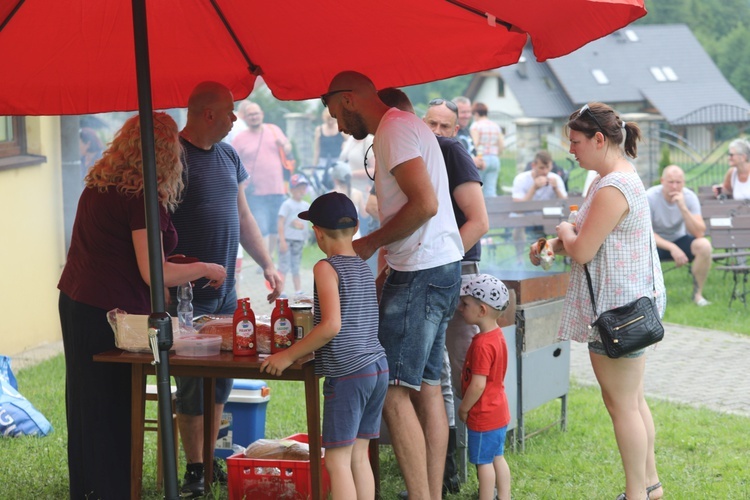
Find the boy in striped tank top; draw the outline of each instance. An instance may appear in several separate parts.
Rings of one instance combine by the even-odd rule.
[[[379,437],[382,410],[388,386],[388,366],[384,350],[378,339],[378,304],[374,278],[369,267],[355,252],[351,240],[358,227],[357,211],[350,199],[342,193],[332,192],[315,199],[308,210],[299,214],[299,218],[312,222],[318,245],[327,257],[314,265],[314,327],[309,334],[286,350],[268,357],[261,366],[261,370],[278,377],[294,361],[315,351],[317,375],[325,376],[322,444],[326,449],[326,467],[331,478],[332,499],[375,498],[374,476],[368,459],[369,440]]]

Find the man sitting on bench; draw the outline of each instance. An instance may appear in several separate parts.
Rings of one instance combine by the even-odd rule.
[[[648,189],[647,194],[655,240],[661,261],[673,260],[677,268],[691,261],[694,286],[692,300],[700,307],[710,304],[702,295],[703,287],[710,269],[712,249],[711,244],[704,236],[706,229],[697,195],[691,190],[685,187],[684,171],[677,164],[665,167],[661,177],[661,184]]]
[[[531,169],[517,174],[513,183],[512,197],[513,201],[537,201],[561,199],[567,199],[567,193],[563,179],[558,175],[552,172],[553,161],[549,151],[541,150],[535,156],[531,164]],[[519,227],[514,230],[513,238],[519,255],[526,251],[526,241],[529,237],[528,232],[532,240],[545,235],[543,226],[533,226],[528,228]]]

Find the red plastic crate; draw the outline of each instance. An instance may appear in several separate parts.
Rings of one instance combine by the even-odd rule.
[[[226,458],[228,474],[228,491],[230,500],[304,500],[312,498],[312,491],[309,461],[255,459],[246,457],[240,453]],[[324,499],[330,491],[330,481],[323,456],[321,463],[322,467],[322,476]],[[308,443],[308,434],[295,434],[284,439],[293,440],[304,443]]]

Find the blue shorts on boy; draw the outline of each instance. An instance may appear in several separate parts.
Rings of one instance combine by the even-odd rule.
[[[353,445],[356,439],[374,439],[379,438],[382,410],[388,386],[388,365],[385,356],[352,374],[341,377],[326,377],[323,387],[324,402],[322,444],[324,448],[333,448]]]
[[[491,464],[496,456],[502,456],[504,453],[504,447],[507,430],[507,425],[501,428],[483,432],[468,430],[468,438],[469,462],[476,465]]]

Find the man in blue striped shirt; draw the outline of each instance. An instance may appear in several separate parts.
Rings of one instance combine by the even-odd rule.
[[[264,276],[274,289],[267,297],[270,303],[281,293],[282,281],[264,244],[260,230],[248,206],[244,191],[238,187],[248,176],[236,151],[228,144],[220,141],[229,133],[236,118],[233,112],[233,97],[229,89],[216,82],[204,82],[197,85],[189,98],[187,124],[180,134],[185,170],[183,200],[172,217],[179,239],[175,253],[223,265],[227,271],[227,280],[219,287],[205,286],[206,280],[195,282],[193,303],[195,315],[208,314],[232,314],[236,308],[235,272],[237,250],[240,243],[263,270]],[[182,498],[194,498],[204,494],[202,379],[191,377],[175,377],[178,389],[176,403],[178,425],[187,462],[187,470],[181,493]],[[223,410],[232,388],[232,379],[216,379],[216,403],[213,409],[216,426],[212,434],[216,441]],[[171,290],[170,313],[175,315],[175,289]],[[216,479],[226,481],[226,475],[223,470],[217,469]]]

